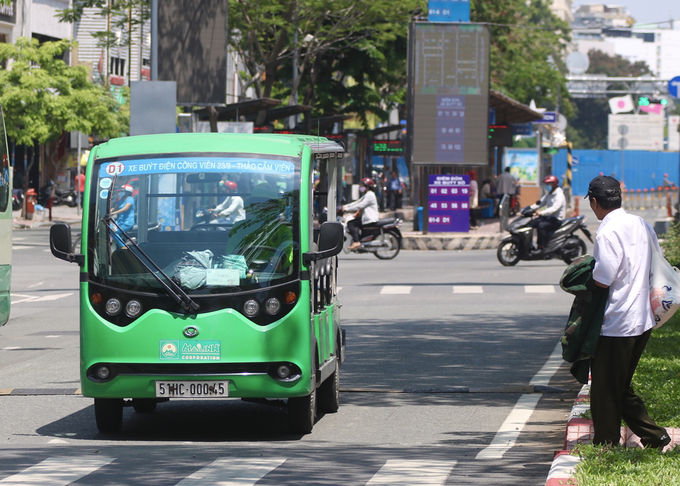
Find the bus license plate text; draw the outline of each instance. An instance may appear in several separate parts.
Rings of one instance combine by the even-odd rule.
[[[215,398],[228,397],[229,391],[229,381],[155,381],[156,397],[161,398]]]

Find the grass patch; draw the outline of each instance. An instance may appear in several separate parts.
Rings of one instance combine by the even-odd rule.
[[[576,468],[574,479],[579,486],[657,486],[680,486],[680,446],[664,454],[655,449],[646,449],[604,446],[580,445],[572,452],[580,456],[581,461]],[[654,330],[633,378],[633,388],[644,401],[651,416],[660,426],[680,428],[680,312],[660,329]]]
[[[580,486],[664,486],[680,486],[680,447],[663,454],[655,449],[646,449],[605,446],[579,445],[573,452],[582,458],[576,469],[574,480]]]

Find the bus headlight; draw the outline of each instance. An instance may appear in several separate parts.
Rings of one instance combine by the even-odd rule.
[[[279,378],[284,379],[288,378],[291,374],[291,370],[289,366],[284,364],[279,366],[276,371]]]
[[[132,300],[127,303],[126,308],[126,312],[127,316],[134,319],[135,318],[139,316],[142,310],[142,306],[139,302],[135,300]]]
[[[106,313],[112,316],[118,315],[120,313],[121,309],[121,303],[118,299],[114,298],[111,298],[106,302],[105,307]]]
[[[97,378],[104,380],[108,379],[110,375],[110,371],[108,367],[104,366],[101,366],[97,368],[96,373]]]
[[[280,311],[281,305],[278,299],[274,298],[269,298],[265,303],[265,310],[268,314],[273,315],[274,315]]]
[[[259,312],[260,307],[259,303],[255,300],[253,299],[249,299],[251,300],[246,301],[243,308],[244,312],[244,314],[248,317],[252,317],[256,316]]]

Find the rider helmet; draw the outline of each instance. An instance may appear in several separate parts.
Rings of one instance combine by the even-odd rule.
[[[371,188],[375,186],[375,183],[373,179],[366,177],[368,178],[363,178],[361,182],[363,185],[369,188]]]
[[[238,186],[237,185],[235,182],[231,181],[225,181],[223,180],[219,182],[220,187],[231,189],[232,191],[236,191]]]
[[[554,190],[559,184],[559,181],[557,177],[553,175],[548,175],[550,176],[546,176],[543,180],[543,183],[551,185]]]
[[[134,190],[132,186],[128,184],[124,184],[126,185],[122,185],[121,188],[124,192],[127,192],[132,193]]]

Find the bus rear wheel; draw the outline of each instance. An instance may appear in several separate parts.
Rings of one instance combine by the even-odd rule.
[[[123,399],[94,398],[94,403],[96,423],[100,432],[105,433],[115,433],[120,431],[122,427],[123,409]]]
[[[308,434],[312,431],[316,417],[316,390],[314,389],[309,395],[302,397],[293,397],[288,399],[288,403],[289,425],[292,432],[300,434]]]

